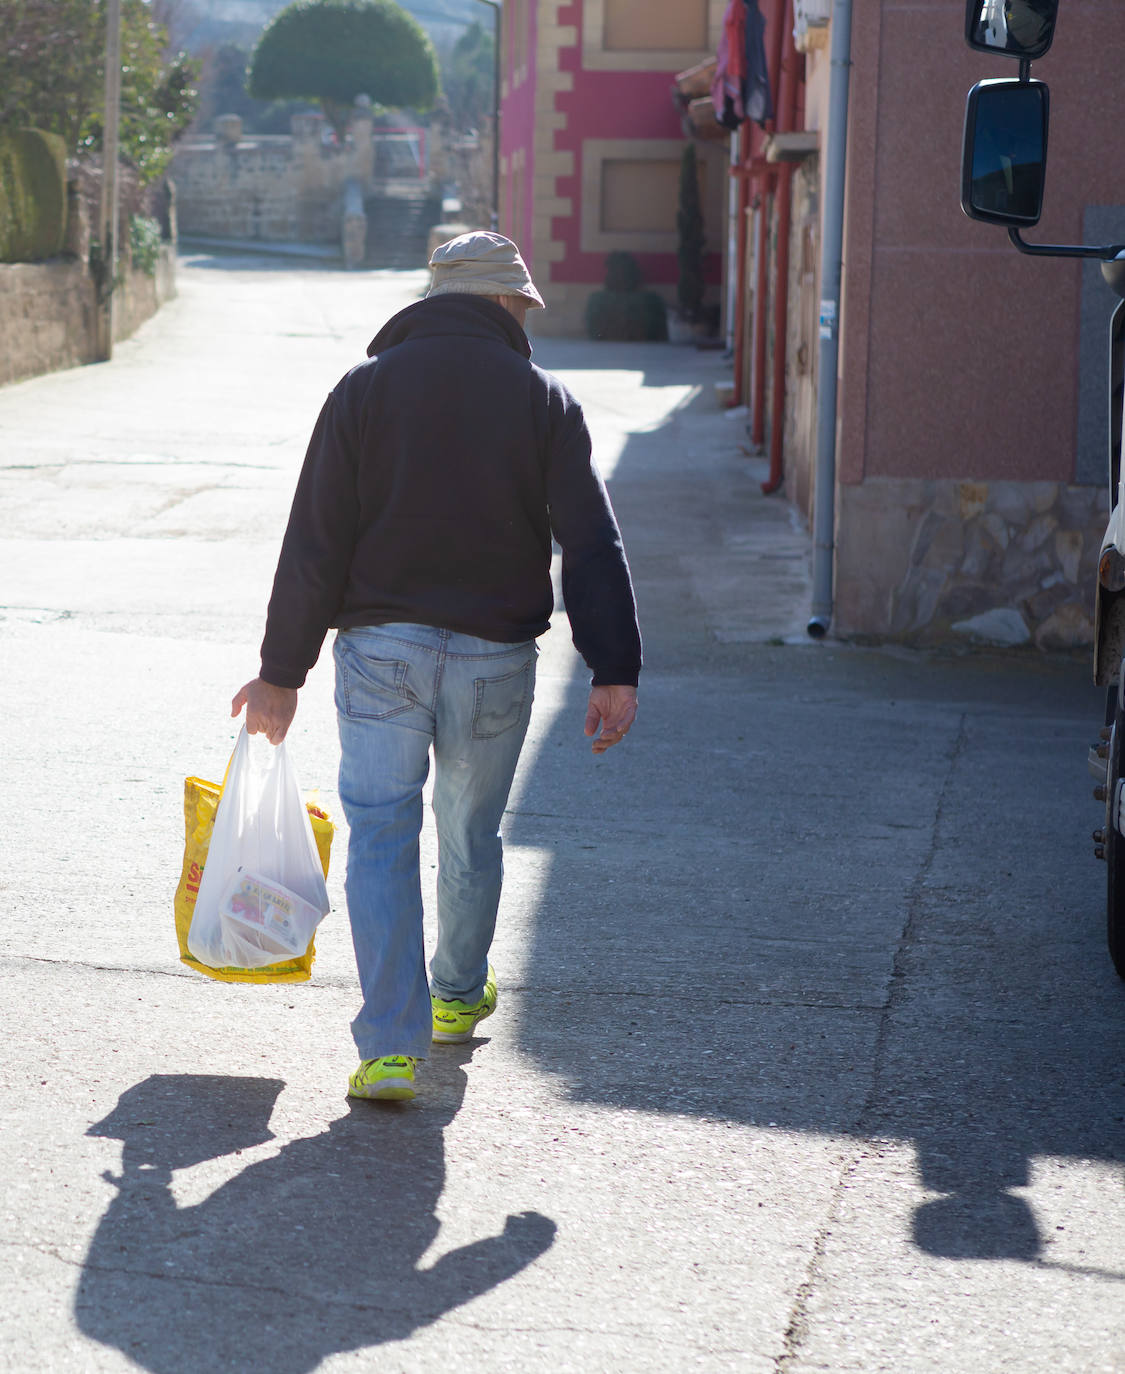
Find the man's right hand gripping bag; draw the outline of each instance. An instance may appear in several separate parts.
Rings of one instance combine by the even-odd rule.
[[[270,748],[269,764],[263,767],[244,727],[240,734],[222,787],[190,776],[185,782],[185,850],[183,870],[175,902],[176,926],[182,961],[206,975],[225,981],[288,982],[308,980],[315,955],[313,931],[330,907],[325,885],[334,826],[324,810],[304,803],[284,744]]]

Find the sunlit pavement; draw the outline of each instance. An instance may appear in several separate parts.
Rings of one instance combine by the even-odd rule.
[[[198,253],[181,262],[180,297],[104,364],[0,389],[0,686],[8,801],[0,875],[7,934],[3,957],[4,1209],[0,1362],[7,1369],[160,1371],[364,1369],[863,1371],[1117,1371],[1125,1369],[1125,1076],[1120,1048],[1125,996],[1105,953],[1086,752],[1101,715],[1084,662],[1028,656],[950,656],[806,643],[808,538],[782,502],[759,493],[764,468],[713,398],[722,358],[674,345],[535,344],[586,405],[633,565],[647,648],[639,720],[624,745],[595,760],[581,732],[585,682],[561,612],[542,645],[535,717],[507,820],[507,879],[496,946],[501,1006],[470,1047],[434,1047],[416,1103],[397,1109],[345,1101],[356,987],[343,901],[345,830],[338,832],[314,979],[307,985],[243,989],[210,983],[178,963],[170,909],[183,849],[183,776],[220,777],[235,734],[228,700],[255,671],[266,598],[296,472],[321,400],[388,315],[424,290],[424,273],[355,274]],[[328,653],[304,690],[290,748],[301,777],[339,817]],[[432,886],[435,854],[428,820],[422,868]]]

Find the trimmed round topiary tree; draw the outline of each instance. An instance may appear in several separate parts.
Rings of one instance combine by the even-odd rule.
[[[247,91],[260,100],[299,99],[319,101],[328,119],[340,133],[346,128],[348,113],[357,96],[365,94],[380,105],[428,110],[436,100],[439,88],[437,60],[431,42],[416,20],[393,0],[294,0],[264,31],[251,58]]]

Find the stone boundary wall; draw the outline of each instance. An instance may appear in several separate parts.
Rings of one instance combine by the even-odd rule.
[[[287,136],[263,136],[250,140],[185,140],[178,149],[170,172],[177,188],[177,218],[179,233],[275,242],[310,241],[333,241],[337,236],[337,220],[313,225],[308,215],[298,222],[298,176],[293,175],[294,141]]]
[[[175,253],[171,245],[163,245],[152,276],[133,268],[128,271],[119,293],[114,324],[114,337],[117,342],[129,337],[159,310],[162,305],[176,296],[175,273]]]
[[[71,258],[31,264],[1,264],[0,274],[0,385],[21,380],[94,361],[95,354],[95,286],[83,261]],[[175,293],[173,250],[167,245],[161,251],[154,277],[130,268],[126,270],[117,298],[114,336],[117,341],[128,337]]]
[[[928,642],[958,639],[1009,645],[1030,643],[1048,652],[1086,647],[1093,643],[1093,610],[1098,560],[1108,518],[1108,496],[1104,486],[1078,486],[1049,482],[870,479],[861,484],[839,486],[837,512],[836,630],[843,636],[890,638]]]
[[[176,187],[178,227],[180,234],[277,243],[341,243],[348,202],[357,189],[362,201],[427,196],[431,178],[427,169],[434,155],[434,131],[422,130],[416,135],[375,127],[369,105],[354,108],[345,141],[328,141],[326,120],[319,114],[298,114],[291,120],[292,135],[244,135],[239,117],[225,114],[215,121],[215,136],[189,136],[179,143],[169,172]]]

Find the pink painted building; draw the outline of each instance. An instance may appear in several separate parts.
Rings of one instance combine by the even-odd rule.
[[[966,48],[961,0],[915,7],[896,0],[854,1],[837,393],[833,624],[840,634],[926,640],[962,635],[1060,649],[1090,642],[1095,571],[1106,518],[1106,327],[1113,299],[1094,264],[1021,257],[999,229],[966,220],[959,207],[959,159],[965,92],[976,78],[1016,74],[1016,63]],[[727,0],[505,0],[503,42],[501,225],[521,243],[549,306],[533,323],[541,333],[582,334],[586,300],[601,283],[606,253],[619,248],[635,253],[652,287],[675,299],[678,178],[684,135],[670,91],[674,75],[716,56]],[[698,139],[712,270],[722,278],[734,356],[733,396],[749,407],[747,437],[773,459],[770,483],[812,519],[816,491],[821,223],[828,137],[832,0],[759,0],[776,115],[764,128],[745,125],[734,143]],[[1034,71],[1052,85],[1051,161],[1044,219],[1032,240],[1125,242],[1125,125],[1097,113],[1097,92],[1110,92],[1125,60],[1125,26],[1106,26],[1099,7],[1064,4],[1053,49]]]
[[[961,638],[1062,650],[1090,643],[1098,557],[1107,517],[1107,326],[1114,300],[1095,263],[1020,256],[1000,228],[967,220],[959,205],[961,140],[966,92],[976,79],[1017,75],[1017,62],[967,48],[961,3],[921,6],[875,0],[853,7],[837,389],[831,621],[838,634],[927,641]],[[833,5],[828,0],[761,0],[781,127],[742,135],[736,277],[734,395],[749,406],[748,436],[771,453],[771,480],[813,521],[818,461],[821,209],[825,202]],[[1125,132],[1097,113],[1097,92],[1109,92],[1125,58],[1125,27],[1106,26],[1097,7],[1062,5],[1054,47],[1033,69],[1052,89],[1051,156],[1043,221],[1027,238],[1040,242],[1125,242]]]
[[[587,298],[603,284],[607,253],[621,249],[635,254],[649,285],[673,301],[677,276],[675,219],[684,136],[672,93],[673,75],[714,55],[721,27],[724,0],[507,0],[503,8],[500,227],[520,243],[549,308],[533,322],[538,333],[580,334]],[[726,147],[721,144],[702,149],[702,185],[711,277],[717,288],[725,229]]]
[[[967,89],[976,79],[1017,76],[1015,60],[971,51],[963,40],[964,5],[913,7],[884,0],[854,8],[841,332],[836,533],[836,624],[845,631],[925,638],[998,629],[1051,650],[1089,643],[1100,540],[1107,520],[1107,326],[1114,299],[1093,262],[1021,256],[1002,229],[968,220],[959,207],[961,135]],[[1101,6],[1062,4],[1053,48],[1032,70],[1051,87],[1051,131],[1044,219],[1026,238],[1038,242],[1125,242],[1125,133],[1120,121],[1105,118],[1103,97],[1118,88],[1125,55],[1125,26],[1105,23]],[[829,67],[827,44],[809,51],[809,83],[823,148]],[[789,474],[815,462],[815,454],[788,452]]]

